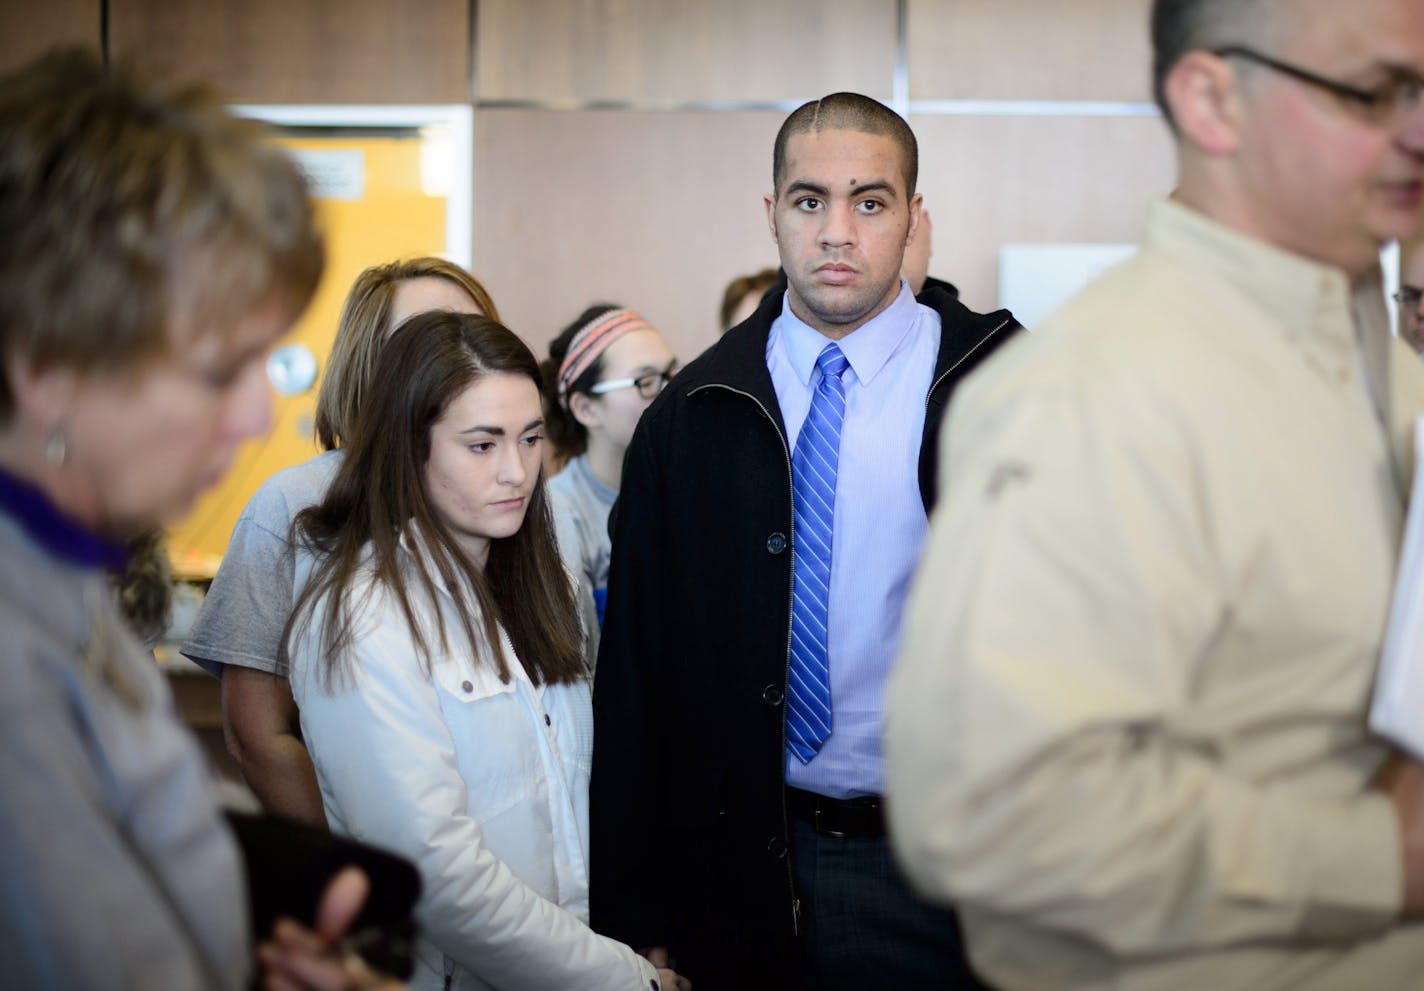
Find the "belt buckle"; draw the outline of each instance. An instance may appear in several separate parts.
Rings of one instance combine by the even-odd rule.
[[[848,837],[845,832],[830,829],[821,825],[821,819],[822,811],[817,800],[813,813],[813,827],[817,833],[832,838],[842,839]]]

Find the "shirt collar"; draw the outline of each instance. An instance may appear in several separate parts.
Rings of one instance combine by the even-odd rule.
[[[608,486],[594,474],[588,462],[587,453],[576,456],[569,464],[584,483],[589,486],[602,501],[611,504],[615,501],[618,495],[618,491]]]
[[[1178,202],[1167,200],[1153,205],[1146,241],[1150,247],[1183,259],[1191,268],[1204,272],[1214,284],[1229,284],[1273,318],[1268,321],[1298,345],[1313,339],[1340,351],[1353,353],[1355,345],[1351,312],[1368,292],[1378,292],[1378,270],[1352,282],[1344,272],[1268,244],[1227,227]]]
[[[122,569],[127,563],[129,555],[126,546],[101,537],[61,512],[41,489],[0,468],[0,510],[9,515],[34,541],[53,555],[81,567],[100,567],[112,570]]]
[[[486,644],[484,623],[470,577],[457,569],[458,587],[449,587],[439,579],[434,549],[412,526],[402,528],[399,537],[399,546],[418,566],[423,567],[440,594],[444,596],[458,608],[468,610],[474,617],[473,626],[480,645]],[[500,622],[497,626],[499,634],[499,650],[506,652],[507,665],[514,679],[532,684],[532,680],[519,661],[507,631]],[[543,695],[543,686],[533,686],[539,698]]]
[[[918,305],[905,280],[901,279],[900,290],[895,299],[886,309],[837,342],[860,384],[869,383],[903,343],[915,325]],[[788,360],[798,380],[809,388],[818,356],[829,342],[828,338],[799,319],[790,308],[788,292],[779,318],[780,330]]]
[[[478,612],[478,601],[470,576],[459,567],[454,567],[457,585],[451,587],[441,580],[437,561],[444,556],[444,551],[438,551],[417,529],[411,520],[400,530],[398,540],[400,548],[408,555],[414,565],[424,570],[437,588],[438,592],[462,608]]]
[[[1396,409],[1393,380],[1402,343],[1391,340],[1381,270],[1377,264],[1351,281],[1344,271],[1286,251],[1231,229],[1179,203],[1168,200],[1154,204],[1148,223],[1147,245],[1179,261],[1184,268],[1201,274],[1203,284],[1228,286],[1244,304],[1256,308],[1263,318],[1257,323],[1263,333],[1279,333],[1332,382],[1343,385],[1358,374],[1381,422],[1391,426],[1396,470],[1412,465],[1412,420],[1415,410]],[[1408,471],[1397,476],[1407,485]]]

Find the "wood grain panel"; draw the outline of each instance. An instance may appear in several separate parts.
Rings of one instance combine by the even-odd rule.
[[[545,355],[547,342],[591,302],[618,301],[643,312],[660,329],[680,358],[689,359],[715,340],[722,289],[731,278],[776,263],[777,256],[765,223],[761,197],[771,189],[771,147],[783,113],[641,113],[602,111],[578,113],[496,110],[476,113],[474,273],[489,287],[508,325]]]
[[[930,273],[958,284],[968,305],[980,311],[998,306],[998,251],[1003,244],[1068,242],[1135,243],[1141,239],[1148,203],[1169,193],[1175,180],[1175,158],[1165,125],[1156,118],[916,117],[911,122],[921,145],[921,189],[934,220],[934,252]]]
[[[272,103],[376,103],[467,102],[469,94],[469,0],[424,0],[417,6],[371,0],[110,0],[110,49],[113,56],[130,56],[166,71],[210,80],[234,101]]]
[[[22,66],[52,46],[79,45],[98,53],[101,46],[101,21],[100,0],[5,0],[0,5],[0,72],[7,72]]]
[[[980,99],[1150,101],[1149,0],[953,0],[910,0],[908,7],[909,75],[911,100]]]
[[[478,7],[477,95],[480,99],[561,100],[619,100],[797,102],[846,89],[889,100],[895,63],[896,6],[893,0],[717,0],[480,0]]]

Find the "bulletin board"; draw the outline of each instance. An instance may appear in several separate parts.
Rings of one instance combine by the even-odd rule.
[[[313,429],[316,398],[346,293],[357,274],[370,265],[417,255],[439,255],[468,268],[471,254],[471,109],[463,106],[346,107],[242,106],[236,112],[274,124],[275,140],[291,151],[310,178],[327,246],[327,266],[312,302],[283,344],[304,344],[316,359],[317,377],[309,387],[291,396],[274,393],[272,432],[241,447],[224,482],[201,497],[187,517],[169,529],[169,548],[176,574],[189,578],[212,577],[242,508],[263,481],[282,468],[302,462],[318,452]]]

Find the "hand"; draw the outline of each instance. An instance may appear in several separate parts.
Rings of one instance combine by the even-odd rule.
[[[635,952],[644,957],[658,969],[665,969],[669,967],[670,960],[668,947],[664,946],[653,946],[638,949]]]
[[[369,892],[369,880],[360,869],[349,867],[339,872],[329,884],[318,907],[315,929],[308,929],[289,919],[280,919],[274,928],[273,938],[259,947],[258,957],[264,969],[263,986],[269,991],[400,991],[405,985],[375,973],[357,955],[341,951],[337,944],[356,917]]]
[[[1424,913],[1424,764],[1395,752],[1376,777],[1376,786],[1390,796],[1393,801],[1400,826],[1404,875],[1404,914],[1411,915]]]
[[[692,982],[688,979],[680,976],[673,971],[665,967],[657,967],[658,978],[662,991],[692,991]]]
[[[691,991],[692,982],[674,972],[670,967],[670,955],[667,946],[643,947],[636,951],[651,962],[656,969],[662,991]]]

